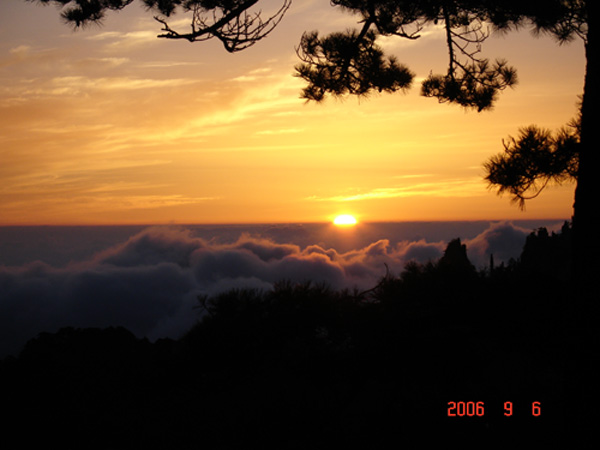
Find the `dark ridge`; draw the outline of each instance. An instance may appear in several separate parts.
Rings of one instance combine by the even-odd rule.
[[[424,264],[410,263],[400,275],[387,274],[375,288],[365,292],[337,291],[323,285],[280,282],[270,291],[234,290],[212,297],[199,297],[199,306],[207,314],[180,340],[164,339],[151,343],[122,328],[94,329],[65,328],[55,333],[43,333],[30,340],[17,358],[7,358],[0,363],[3,408],[6,412],[4,439],[24,445],[42,440],[48,447],[106,449],[239,449],[244,448],[325,449],[361,446],[372,449],[420,448],[457,443],[488,448],[513,445],[515,441],[556,448],[584,433],[576,425],[587,410],[571,396],[578,387],[576,374],[588,367],[589,346],[574,326],[568,262],[560,256],[570,243],[570,226],[566,223],[559,235],[541,229],[531,234],[519,260],[477,271],[468,260],[465,247],[458,239],[450,242],[441,260]]]

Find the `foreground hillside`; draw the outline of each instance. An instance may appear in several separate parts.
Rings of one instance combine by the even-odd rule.
[[[69,448],[127,449],[174,448],[240,449],[244,448],[327,449],[361,445],[370,448],[430,448],[425,442],[443,444],[452,441],[489,448],[521,441],[554,447],[585,429],[586,412],[573,394],[585,395],[584,376],[591,350],[579,330],[569,288],[568,255],[570,228],[566,225],[557,236],[540,229],[530,236],[519,260],[478,272],[469,262],[459,239],[451,242],[441,260],[424,265],[409,264],[399,276],[388,274],[373,289],[363,292],[337,291],[307,282],[299,285],[281,281],[271,291],[235,290],[213,297],[198,298],[200,322],[179,340],[164,339],[151,343],[122,328],[98,329],[62,329],[54,334],[44,333],[29,341],[18,358],[7,358],[0,366],[3,407],[9,413],[4,436],[22,444],[42,438],[46,444]],[[580,428],[573,429],[575,415]]]

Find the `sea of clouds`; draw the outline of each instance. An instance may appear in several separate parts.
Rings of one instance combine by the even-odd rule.
[[[368,288],[374,286],[389,266],[390,273],[399,274],[408,261],[426,262],[441,257],[447,244],[446,240],[430,241],[424,238],[409,240],[378,239],[352,249],[339,250],[314,239],[320,244],[302,244],[280,241],[291,236],[273,233],[271,238],[242,231],[234,240],[226,242],[199,236],[190,228],[171,226],[141,228],[134,235],[82,259],[61,265],[36,260],[17,265],[0,265],[0,357],[18,353],[26,341],[43,331],[54,332],[63,326],[84,327],[124,326],[137,335],[152,340],[162,337],[178,338],[200,319],[197,298],[199,294],[214,294],[234,288],[250,288],[269,289],[273,283],[281,280],[325,282],[335,288]],[[486,266],[492,253],[496,262],[518,257],[531,228],[516,225],[510,222],[491,223],[474,237],[461,239],[467,246],[469,259],[478,269]]]

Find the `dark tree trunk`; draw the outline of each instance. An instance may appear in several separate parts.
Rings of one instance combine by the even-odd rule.
[[[600,82],[598,30],[598,1],[588,1],[588,40],[586,46],[586,67],[582,107],[581,142],[577,187],[575,193],[573,224],[573,289],[571,301],[574,313],[571,324],[571,341],[567,351],[571,362],[567,365],[566,380],[567,407],[570,411],[569,435],[576,438],[575,447],[586,448],[593,442],[597,442],[597,415],[596,410],[600,398],[595,364],[600,359],[599,342],[600,296],[599,292],[600,258],[600,238],[597,227],[600,223],[600,183],[597,179],[596,162],[599,156],[598,147],[598,136],[594,135],[600,131],[594,129],[597,121],[595,110],[600,104],[599,82]]]
[[[599,105],[599,86],[600,74],[598,64],[597,12],[598,3],[589,1],[588,6],[588,22],[589,26],[588,39],[585,50],[587,60],[582,107],[581,144],[579,163],[578,181],[575,196],[573,224],[574,228],[574,275],[579,294],[591,300],[593,295],[598,293],[598,284],[595,279],[600,273],[599,269],[600,241],[595,234],[600,223],[600,183],[595,180],[596,175],[594,162],[599,156],[597,149],[598,138],[594,134],[594,127],[597,120],[594,110]]]

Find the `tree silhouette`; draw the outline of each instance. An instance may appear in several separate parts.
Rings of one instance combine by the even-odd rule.
[[[259,0],[142,0],[147,9],[158,15],[153,16],[162,26],[163,33],[157,37],[169,39],[182,39],[192,42],[206,41],[213,38],[219,40],[228,52],[233,53],[248,48],[266,36],[275,28],[291,5],[291,0],[283,0],[280,8],[264,20],[260,12],[251,12],[252,7],[259,3]],[[44,4],[54,4],[63,8],[61,15],[66,22],[72,24],[76,27],[82,27],[90,23],[99,22],[104,18],[106,11],[112,11],[120,10],[131,4],[133,0],[26,0],[34,1]],[[167,19],[179,8],[186,12],[192,12],[191,31],[179,32],[169,26]]]
[[[352,30],[320,38],[316,32],[304,34],[298,50],[302,63],[296,67],[297,75],[308,82],[302,96],[310,100],[322,100],[327,94],[335,96],[346,93],[367,94],[372,90],[391,91],[410,87],[409,71],[392,57],[386,57],[376,43],[378,36],[398,36],[415,40],[426,25],[442,25],[445,32],[449,58],[446,74],[431,74],[422,82],[421,95],[481,111],[492,107],[500,91],[516,84],[516,71],[503,60],[492,61],[480,57],[481,47],[489,35],[488,26],[506,32],[529,25],[535,33],[549,34],[561,44],[579,38],[585,43],[587,63],[578,133],[562,130],[555,136],[536,128],[526,129],[518,139],[510,139],[505,145],[506,155],[493,158],[487,167],[489,171],[488,181],[511,193],[518,203],[538,194],[549,181],[560,182],[575,178],[577,182],[574,207],[574,271],[581,295],[588,295],[593,278],[599,267],[600,246],[594,238],[594,225],[600,218],[595,203],[600,196],[600,185],[595,182],[593,159],[592,110],[598,102],[597,82],[598,72],[595,23],[598,17],[597,3],[577,0],[553,0],[541,2],[526,2],[514,0],[428,1],[376,0],[333,0],[332,3],[360,17],[361,29],[358,33]],[[374,63],[357,64],[366,53]],[[578,150],[573,144],[579,140]]]
[[[367,94],[370,90],[393,91],[410,86],[413,76],[404,66],[399,66],[393,56],[383,59],[383,50],[375,44],[376,38],[382,36],[397,36],[409,39],[418,39],[423,28],[429,24],[444,24],[449,55],[449,65],[446,75],[432,74],[422,83],[421,95],[437,98],[441,102],[457,103],[465,107],[473,107],[480,111],[491,107],[499,91],[516,84],[516,72],[502,60],[492,62],[479,56],[481,45],[490,34],[484,23],[491,19],[490,14],[482,7],[474,4],[467,8],[460,2],[401,1],[333,0],[332,3],[360,16],[362,25],[360,32],[348,30],[343,33],[334,33],[321,39],[316,32],[304,34],[297,52],[303,62],[295,68],[298,75],[309,83],[302,96],[310,100],[322,100],[326,94],[338,95],[346,93]],[[358,83],[369,88],[358,90],[350,88]],[[339,86],[347,86],[346,91]],[[360,63],[366,59],[368,63]]]
[[[532,126],[521,129],[518,138],[509,137],[507,141],[503,141],[504,151],[490,158],[484,165],[487,174],[485,178],[492,188],[497,188],[499,196],[506,192],[512,196],[511,201],[518,204],[521,209],[525,209],[525,201],[537,197],[549,183],[559,184],[576,181],[579,159],[580,120],[571,122],[568,127],[563,128],[553,135],[551,131]]]
[[[595,181],[593,122],[593,109],[599,102],[598,84],[593,82],[599,78],[596,26],[599,14],[597,2],[574,0],[523,1],[519,0],[474,0],[458,1],[436,0],[331,0],[332,5],[359,17],[360,29],[333,33],[323,38],[315,31],[304,34],[297,50],[301,63],[296,66],[296,74],[308,83],[302,94],[305,99],[320,101],[328,95],[337,96],[347,94],[366,95],[373,91],[393,92],[409,88],[414,77],[411,71],[377,45],[377,39],[383,36],[395,36],[417,40],[426,25],[439,25],[443,27],[448,53],[448,68],[445,74],[431,74],[422,82],[421,95],[480,111],[492,108],[500,91],[516,84],[516,71],[500,58],[493,62],[480,56],[482,45],[494,29],[506,32],[529,25],[535,33],[550,34],[561,44],[580,37],[584,42],[587,62],[581,107],[581,119],[573,221],[574,233],[573,252],[574,272],[581,295],[587,295],[599,268],[600,243],[593,237],[595,224],[600,221],[600,213],[595,204],[600,195],[600,184]],[[144,5],[152,12],[164,31],[157,37],[193,41],[220,40],[227,51],[234,52],[247,48],[268,35],[280,21],[291,4],[291,0],[283,0],[279,9],[265,20],[259,12],[252,12],[260,0],[143,0]],[[106,11],[123,9],[133,0],[26,0],[61,6],[63,19],[77,27],[102,20]],[[549,179],[557,180],[557,172],[541,172],[539,178],[526,173],[512,194],[518,199],[532,189],[536,192]],[[171,28],[166,20],[178,9],[193,13],[191,31],[183,33]],[[506,149],[512,153],[522,143],[520,138]]]

